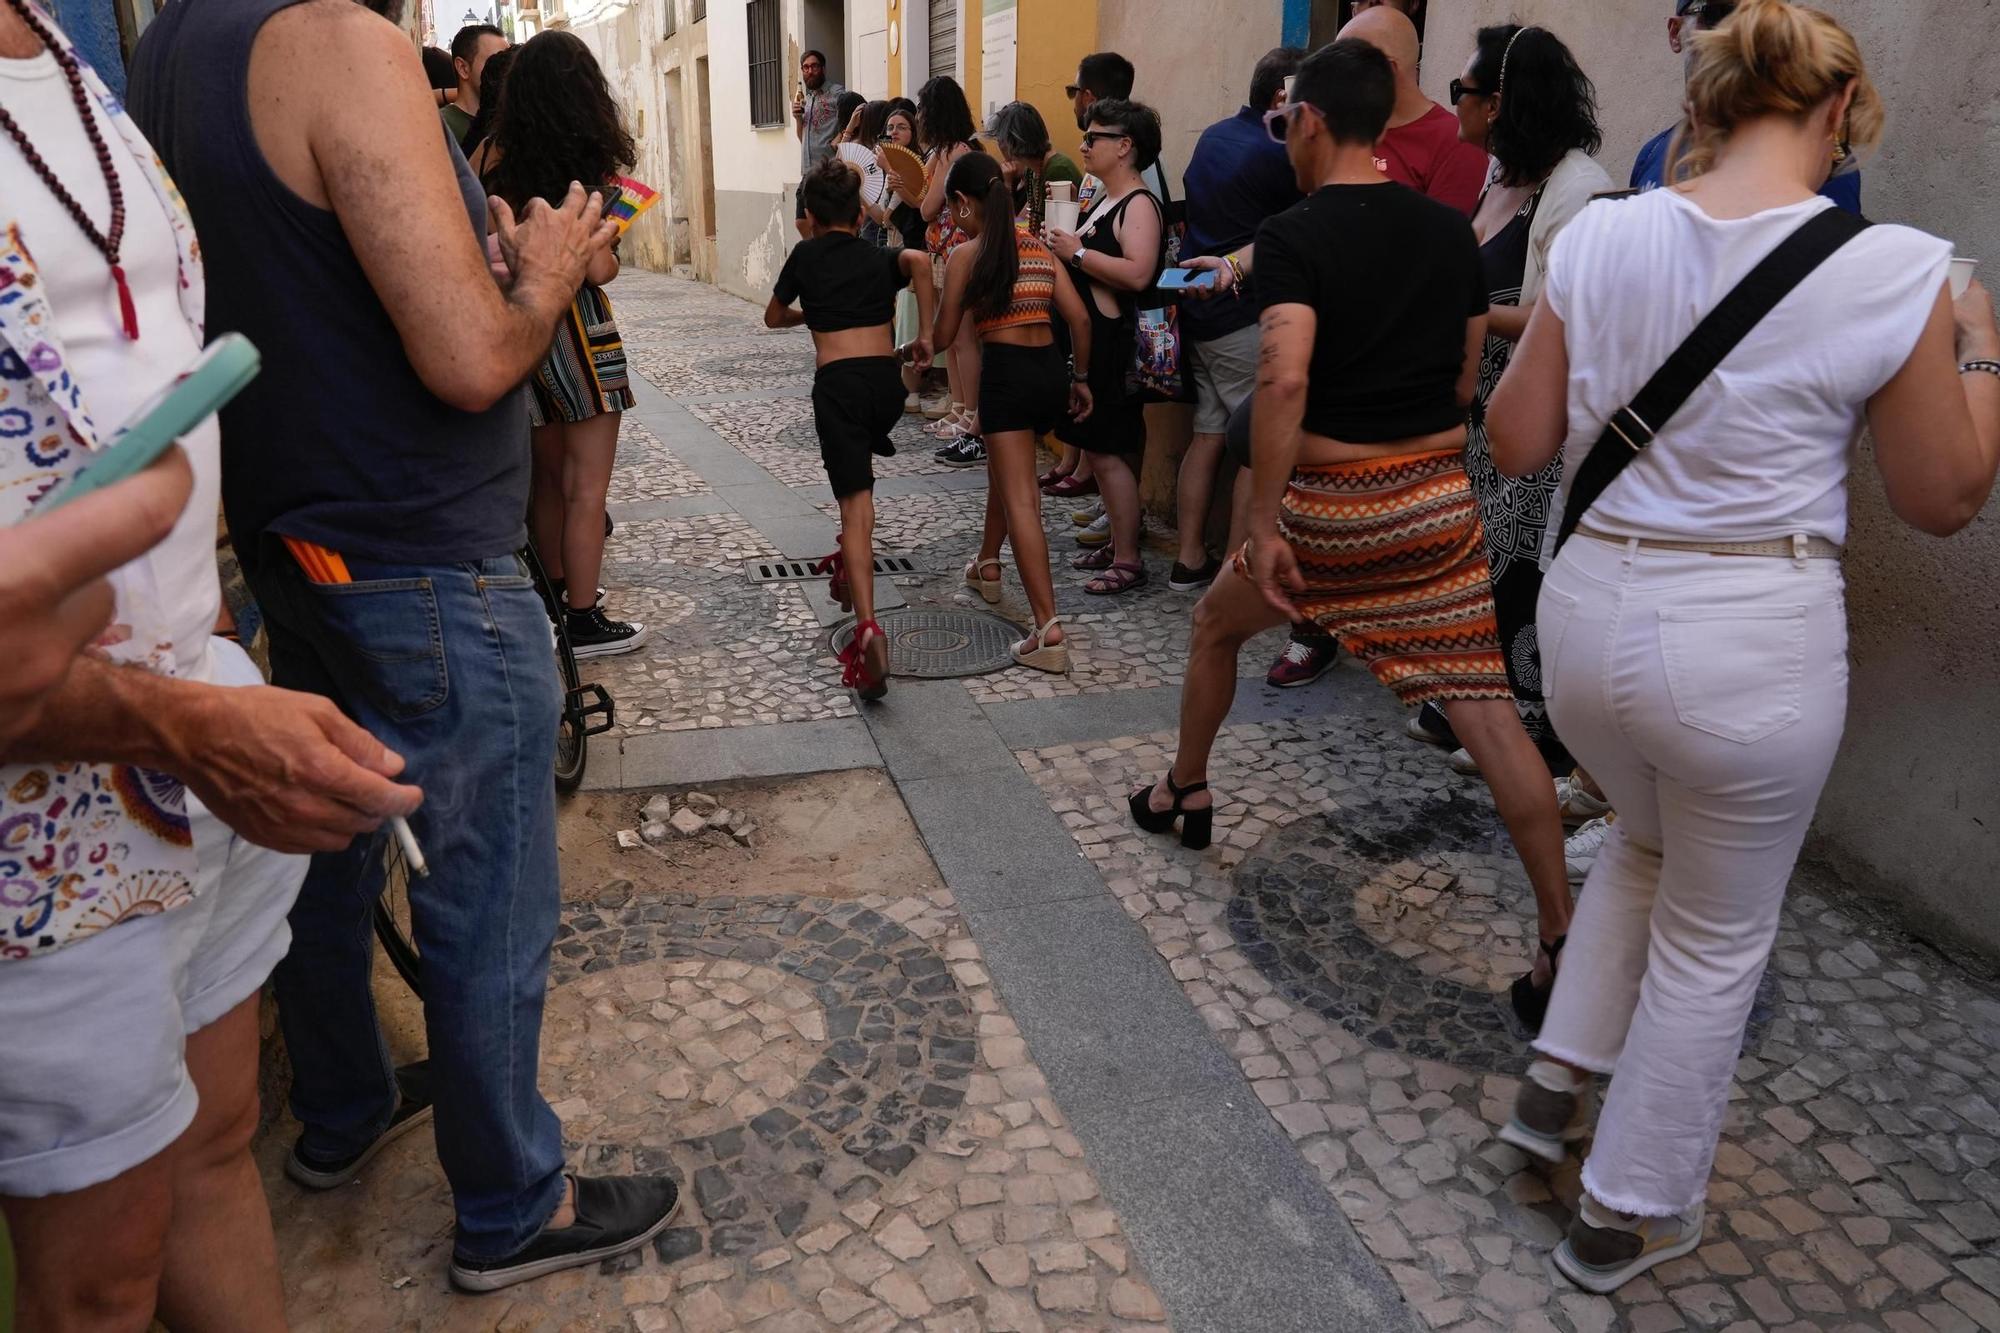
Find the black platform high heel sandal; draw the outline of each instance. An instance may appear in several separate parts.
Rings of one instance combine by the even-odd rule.
[[[1211,843],[1213,807],[1185,809],[1183,799],[1208,789],[1207,781],[1198,781],[1184,788],[1177,786],[1169,774],[1163,779],[1174,802],[1168,811],[1153,811],[1150,806],[1151,784],[1141,787],[1130,798],[1129,805],[1133,820],[1142,830],[1152,833],[1164,833],[1172,830],[1176,821],[1181,821],[1180,842],[1183,847],[1192,850],[1205,850]]]
[[[1557,959],[1567,941],[1566,934],[1552,943],[1540,942],[1540,952],[1549,959],[1550,979],[1546,986],[1538,987],[1534,984],[1532,971],[1518,978],[1512,985],[1510,997],[1514,1012],[1532,1037],[1539,1033],[1549,1005],[1554,983]]]

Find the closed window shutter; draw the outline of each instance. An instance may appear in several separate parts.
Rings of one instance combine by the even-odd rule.
[[[959,78],[959,0],[929,0],[929,59],[928,72],[930,76],[948,75]]]

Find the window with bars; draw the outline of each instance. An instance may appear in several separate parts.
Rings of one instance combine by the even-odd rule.
[[[748,42],[750,106],[753,128],[781,127],[785,121],[785,101],[782,28],[779,0],[748,0],[746,15]]]

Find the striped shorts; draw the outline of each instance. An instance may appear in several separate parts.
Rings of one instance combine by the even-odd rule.
[[[1297,469],[1282,500],[1279,531],[1296,556],[1307,590],[1293,599],[1305,615],[1333,635],[1407,705],[1446,700],[1512,699],[1498,632],[1479,510],[1464,468],[1461,449]]]
[[[634,407],[625,355],[610,301],[599,287],[586,282],[557,326],[549,352],[528,380],[530,425],[579,422],[609,412],[621,412]]]

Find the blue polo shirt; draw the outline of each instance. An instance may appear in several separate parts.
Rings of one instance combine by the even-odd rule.
[[[1221,255],[1233,252],[1252,242],[1261,223],[1302,200],[1284,147],[1269,140],[1260,113],[1245,105],[1234,116],[1211,125],[1201,135],[1183,177],[1186,213],[1186,233],[1182,251],[1184,256]],[[1239,297],[1225,296],[1206,301],[1186,300],[1180,305],[1180,319],[1190,338],[1209,342],[1257,322],[1260,307],[1247,281]]]
[[[1643,145],[1631,170],[1629,185],[1632,189],[1649,190],[1663,185],[1667,153],[1676,127],[1670,127]],[[1842,209],[1857,216],[1861,215],[1861,174],[1857,171],[1830,178],[1819,192]]]

